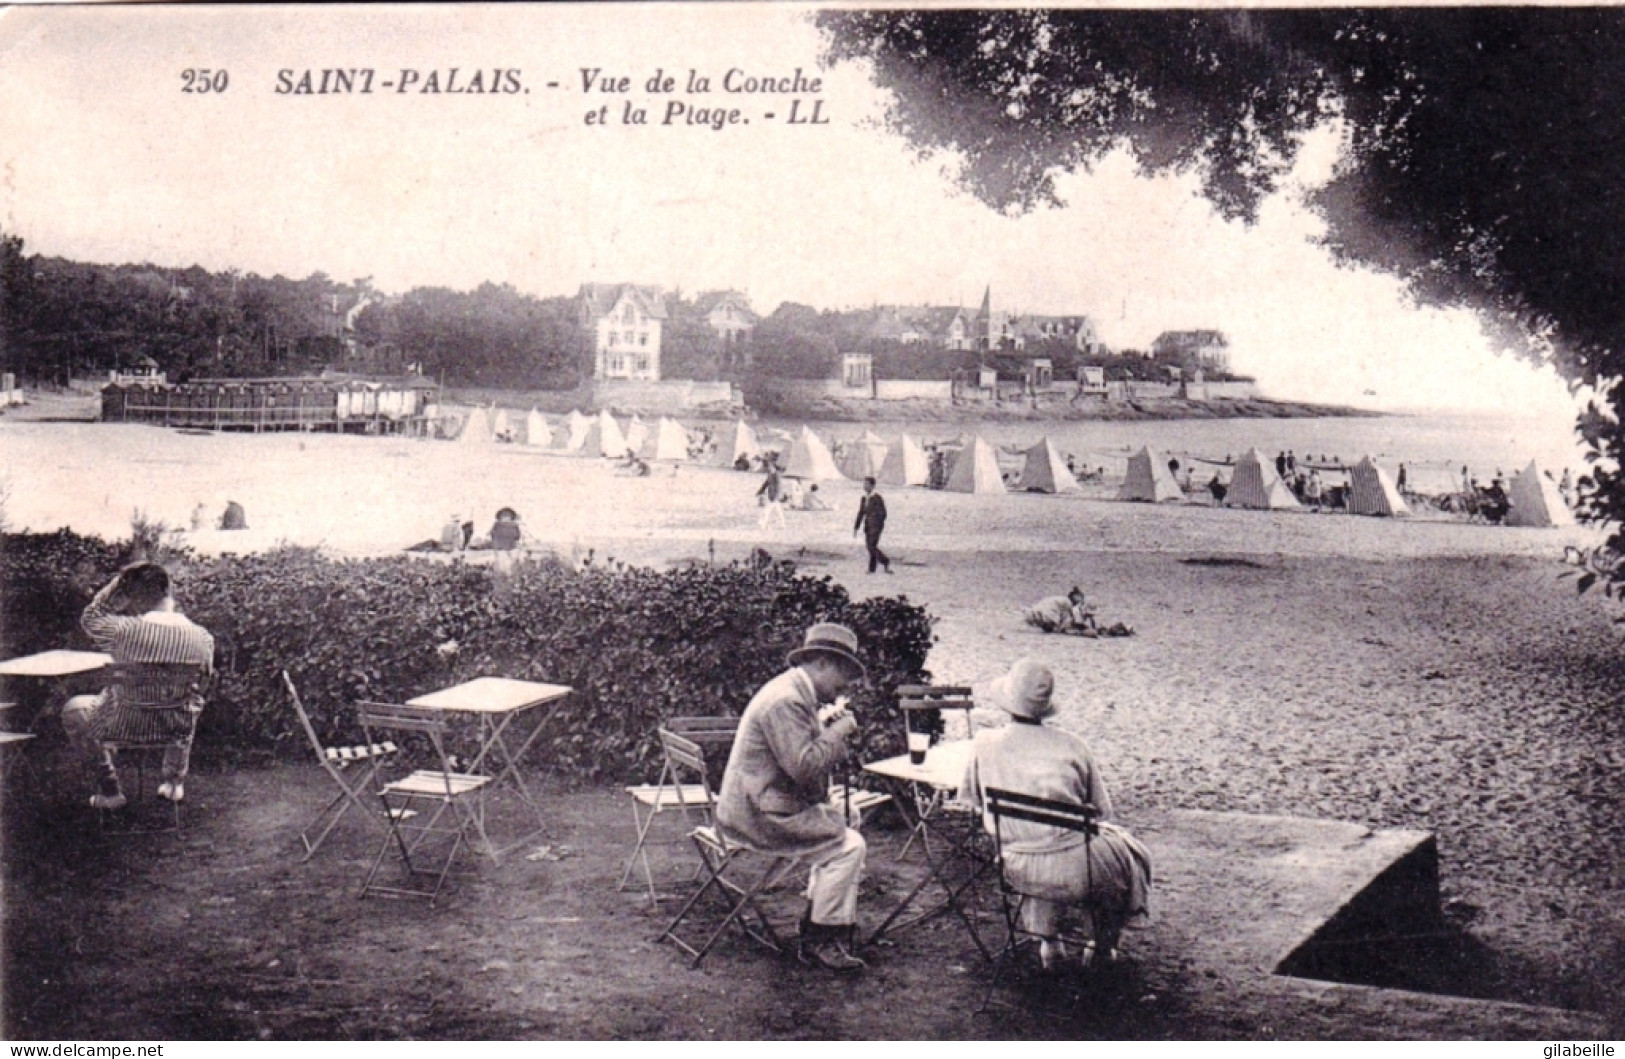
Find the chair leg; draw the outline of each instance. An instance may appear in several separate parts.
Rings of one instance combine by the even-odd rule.
[[[703,846],[696,842],[709,874],[702,886],[690,896],[656,941],[670,940],[695,959],[695,965],[704,952],[695,950],[676,933],[677,928],[713,885],[719,884],[721,873],[732,859],[732,854],[724,854],[719,861],[713,864],[709,855]]]
[[[639,803],[634,797],[632,805],[637,836],[635,847],[628,859],[617,887],[617,892],[624,892],[634,867],[640,857],[647,885],[652,900],[655,896],[655,890],[652,880],[652,875],[645,850],[646,839],[654,818],[658,811],[658,807],[651,807],[646,815],[639,813]]]
[[[348,790],[335,796],[315,816],[299,837],[307,850],[301,862],[307,862],[315,854],[332,831],[343,818],[351,806]],[[311,832],[316,826],[332,814],[313,841],[309,836]]]

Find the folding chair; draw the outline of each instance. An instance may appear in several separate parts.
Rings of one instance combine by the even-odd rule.
[[[309,861],[351,807],[358,809],[362,815],[382,823],[361,800],[361,793],[373,789],[378,771],[386,759],[398,752],[398,747],[392,742],[373,744],[328,747],[323,745],[288,672],[283,670],[282,678],[302,727],[319,763],[340,789],[299,834],[306,851],[302,861]],[[310,838],[312,831],[317,831],[315,839]],[[346,776],[354,776],[353,784]]]
[[[1092,862],[1088,854],[1090,845],[1100,834],[1099,813],[1096,807],[1049,799],[989,787],[984,790],[988,812],[993,817],[998,885],[1007,930],[1006,943],[995,957],[992,978],[978,1012],[985,1011],[990,1005],[1001,976],[1017,954],[1024,939],[1059,940],[1085,951],[1093,945],[1093,938],[1063,933],[1048,939],[1022,926],[1021,915],[1026,902],[1038,898],[1025,892],[1010,878],[1005,865],[1004,822],[1013,818],[1082,834],[1085,845],[1085,861],[1088,873],[1084,893],[1093,894]],[[1072,903],[1073,907],[1093,910],[1093,898],[1086,897]]]
[[[492,781],[489,776],[454,771],[445,743],[446,721],[434,711],[391,704],[364,702],[357,704],[367,745],[383,745],[382,733],[410,734],[423,737],[432,749],[438,768],[420,769],[378,788],[388,828],[359,894],[363,898],[373,893],[401,897],[427,897],[433,906],[462,847],[476,834],[484,849],[490,849],[478,800],[483,788]],[[397,847],[409,880],[421,875],[435,877],[432,889],[380,885],[374,881],[392,842]],[[435,836],[450,839],[450,847],[438,867],[413,861],[421,846]],[[452,822],[448,827],[439,822],[449,814]],[[422,824],[412,822],[427,815]]]
[[[136,757],[136,805],[143,805],[146,793],[146,767],[148,758],[156,754],[160,759],[173,745],[191,746],[211,675],[206,666],[190,663],[126,663],[110,665],[108,683],[122,709],[123,730],[100,738],[101,747],[116,757],[127,753]],[[170,801],[171,825],[166,827],[135,827],[119,830],[134,834],[181,830],[181,802]],[[108,810],[97,811],[101,826],[107,827]]]
[[[696,828],[690,836],[701,857],[706,878],[656,941],[669,940],[692,958],[690,966],[696,968],[729,926],[735,926],[752,939],[781,954],[788,945],[762,905],[762,898],[804,864],[805,855],[767,853],[726,837],[715,824]],[[726,915],[697,947],[676,933],[707,894],[714,892],[720,899]]]
[[[667,811],[681,812],[688,828],[711,823],[715,800],[705,754],[706,746],[719,747],[731,745],[738,728],[738,717],[676,717],[656,731],[664,752],[662,769],[656,784],[631,786],[624,789],[631,795],[637,838],[617,887],[617,891],[624,891],[635,867],[640,864],[651,900],[658,900],[647,855],[650,831],[656,817]]]

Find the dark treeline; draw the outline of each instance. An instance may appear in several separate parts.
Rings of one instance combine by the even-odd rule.
[[[318,271],[303,279],[150,265],[101,265],[25,253],[23,239],[0,231],[0,368],[30,383],[66,383],[70,378],[155,367],[174,381],[194,377],[253,377],[301,374],[330,368],[394,372],[413,366],[452,385],[572,386],[589,363],[573,297],[540,299],[489,283],[469,293],[423,287],[398,297],[383,297],[366,278],[343,284]]]
[[[592,350],[574,296],[540,298],[489,281],[470,292],[424,286],[400,295],[384,295],[366,277],[345,284],[319,272],[302,279],[140,264],[102,265],[26,253],[23,239],[0,231],[0,368],[33,385],[151,367],[171,379],[296,375],[329,369],[390,373],[413,370],[455,386],[570,389],[592,374]],[[825,311],[789,301],[780,305],[740,342],[727,342],[709,326],[694,299],[678,291],[667,297],[661,344],[661,373],[664,378],[753,382],[783,378],[829,378],[839,373],[838,352],[872,353],[878,378],[940,380],[985,364],[1019,376],[1024,361],[1011,354],[961,351],[879,337],[874,333],[878,310]],[[1069,341],[1029,342],[1021,357],[1049,356],[1057,378],[1071,378],[1080,364],[1102,365],[1109,378],[1143,377],[1153,369],[1138,355],[1083,354]]]

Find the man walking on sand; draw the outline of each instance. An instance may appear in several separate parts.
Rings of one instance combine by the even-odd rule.
[[[883,566],[887,574],[892,574],[890,560],[880,548],[879,543],[884,529],[887,513],[883,498],[875,491],[876,479],[867,476],[864,480],[864,496],[861,500],[854,527],[854,536],[862,528],[868,555],[868,572],[873,575],[878,564]]]

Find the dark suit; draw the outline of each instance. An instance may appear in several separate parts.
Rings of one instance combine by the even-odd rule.
[[[869,561],[868,573],[875,572],[877,565],[883,565],[889,572],[890,564],[889,559],[879,547],[879,542],[884,529],[887,513],[883,498],[877,492],[868,494],[862,498],[854,527],[855,531],[860,528],[864,529],[866,547],[868,551]]]

